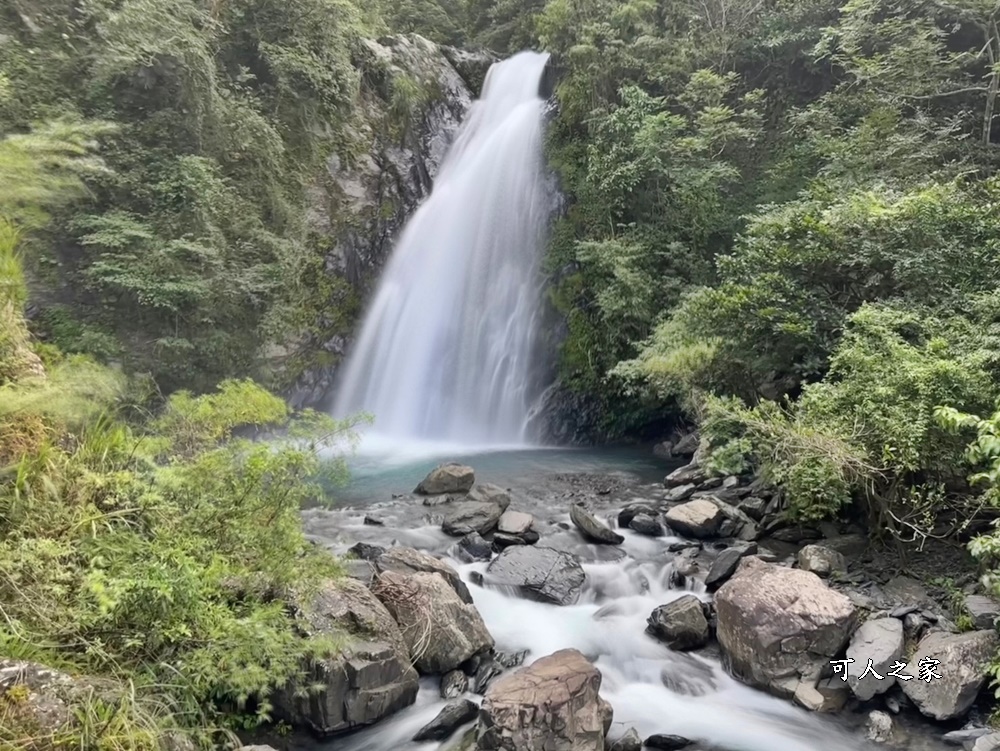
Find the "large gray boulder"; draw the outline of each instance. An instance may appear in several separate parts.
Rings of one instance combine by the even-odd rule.
[[[623,536],[615,532],[599,521],[580,504],[573,504],[570,509],[570,517],[572,522],[588,541],[599,544],[620,544],[625,541]]]
[[[805,546],[798,552],[797,559],[798,565],[802,570],[811,572],[823,577],[827,577],[835,573],[843,573],[847,571],[847,566],[845,558],[840,552],[819,544],[810,544]]]
[[[470,467],[455,463],[446,463],[434,468],[417,486],[413,492],[423,495],[436,495],[450,493],[466,493],[472,489],[474,482],[474,470]]]
[[[904,645],[903,625],[900,619],[888,617],[865,621],[852,636],[846,655],[849,660],[848,683],[856,698],[866,701],[891,689],[897,682],[897,678],[888,674],[903,655]],[[869,674],[861,678],[868,668],[869,660],[876,675]]]
[[[687,536],[697,538],[707,538],[716,536],[725,517],[721,509],[717,504],[705,499],[696,499],[670,509],[665,516],[667,524],[678,533]]]
[[[734,575],[716,592],[717,638],[734,673],[744,680],[784,698],[793,696],[801,679],[806,677],[813,682],[845,646],[856,623],[856,609],[849,598],[831,589],[813,573],[766,563],[754,556],[743,558]]]
[[[492,501],[480,501],[468,500],[449,505],[442,521],[442,530],[447,534],[457,537],[463,537],[471,533],[486,534],[494,530],[507,507]]]
[[[664,642],[673,650],[686,650],[700,648],[707,644],[709,637],[709,625],[702,602],[693,595],[684,595],[677,599],[656,608],[648,618],[647,632]]]
[[[462,601],[445,579],[437,573],[422,572],[406,575],[391,570],[380,576],[373,587],[373,591],[399,625],[410,658],[420,673],[426,675],[443,674],[456,668],[471,657],[492,648],[494,642],[476,608]]]
[[[513,546],[505,549],[487,566],[485,582],[505,587],[514,587],[526,599],[563,605],[576,603],[586,575],[576,558],[567,553],[544,547]]]
[[[902,690],[924,715],[941,721],[960,716],[970,708],[987,679],[986,665],[996,652],[999,643],[996,632],[983,630],[959,634],[932,632],[921,639],[905,673],[914,677],[910,680],[901,681]],[[929,670],[941,677],[931,677]]]
[[[496,679],[487,690],[480,710],[477,731],[477,751],[604,751],[606,733],[611,721],[611,708],[599,695],[602,675],[579,651],[567,649],[542,658],[526,667]]]
[[[508,534],[516,536],[521,536],[527,533],[532,527],[534,523],[534,519],[532,515],[528,513],[514,510],[508,508],[502,515],[498,522],[497,531],[504,534]]]
[[[420,572],[435,573],[443,577],[465,603],[473,603],[471,595],[466,585],[462,580],[456,570],[446,563],[426,553],[405,547],[393,547],[376,559],[375,566],[379,575],[389,571],[393,571],[404,574],[408,574]]]
[[[309,664],[303,685],[293,681],[274,692],[272,697],[277,716],[296,726],[304,727],[321,736],[330,735],[376,722],[413,703],[418,692],[418,675],[411,665],[408,648],[393,617],[365,585],[353,579],[347,578],[332,582],[327,582],[309,599],[292,603],[295,619],[303,633],[311,635],[352,636],[337,656]],[[320,693],[309,692],[302,696],[299,690],[322,685]]]
[[[995,623],[1000,616],[1000,602],[991,597],[980,595],[968,595],[965,599],[965,608],[972,620],[974,628],[982,630],[987,630],[995,627]]]

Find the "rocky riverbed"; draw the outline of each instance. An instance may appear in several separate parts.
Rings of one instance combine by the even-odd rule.
[[[888,747],[932,751],[964,745],[979,751],[998,748],[998,737],[984,727],[983,663],[997,648],[995,602],[974,593],[967,597],[972,618],[960,633],[953,616],[918,579],[890,573],[872,576],[873,556],[859,530],[829,524],[813,529],[781,521],[781,498],[750,478],[711,478],[686,454],[663,481],[652,483],[626,472],[532,474],[501,483],[480,482],[466,465],[443,466],[391,498],[339,510],[312,509],[303,518],[312,540],[348,557],[349,591],[381,606],[398,628],[371,634],[397,649],[387,674],[385,654],[365,653],[351,661],[355,681],[338,700],[340,716],[321,731],[337,734],[337,751],[451,748],[603,750],[647,747],[723,751],[820,751]],[[923,668],[935,662],[939,678],[921,679]],[[344,737],[338,734],[348,726],[367,726]]]

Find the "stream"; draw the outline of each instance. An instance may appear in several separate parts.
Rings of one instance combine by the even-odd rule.
[[[509,653],[527,650],[526,664],[562,648],[576,648],[594,662],[603,675],[601,693],[615,708],[610,740],[634,726],[642,737],[657,733],[680,735],[699,742],[699,748],[727,751],[859,751],[883,747],[866,742],[862,728],[868,712],[819,715],[741,684],[724,672],[716,647],[685,654],[671,650],[645,633],[646,619],[654,608],[687,593],[710,599],[697,575],[687,577],[686,589],[671,588],[671,573],[683,563],[681,554],[668,550],[680,537],[650,538],[619,528],[626,541],[618,547],[587,544],[569,522],[569,505],[585,497],[592,512],[614,528],[617,512],[627,503],[663,497],[662,477],[675,466],[635,449],[568,450],[515,448],[473,453],[448,445],[405,446],[369,442],[352,462],[352,483],[337,493],[337,508],[305,510],[304,527],[310,538],[339,554],[360,540],[385,546],[406,545],[442,557],[461,573],[499,650]],[[493,482],[510,490],[512,508],[534,514],[541,545],[573,553],[582,562],[588,579],[577,604],[563,607],[538,603],[473,584],[473,573],[485,570],[486,562],[466,564],[449,555],[455,540],[440,529],[441,514],[408,493],[441,460],[459,461],[475,468],[477,482]],[[409,739],[447,703],[439,697],[437,679],[424,678],[416,704],[372,727],[310,747],[344,751],[397,751],[447,749],[462,737],[462,728],[445,742],[415,743]],[[950,747],[939,740],[941,731],[914,717],[897,716],[895,725],[903,731],[893,747],[924,751],[941,751]],[[385,526],[364,525],[364,514],[378,515]]]

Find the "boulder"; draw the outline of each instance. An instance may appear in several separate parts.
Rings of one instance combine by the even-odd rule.
[[[664,642],[673,650],[686,650],[700,648],[707,644],[709,637],[709,624],[701,601],[693,595],[684,595],[677,599],[656,608],[647,620],[647,632]]]
[[[843,681],[839,678],[833,679],[826,679],[817,681],[818,676],[813,675],[802,679],[795,688],[793,699],[799,705],[811,711],[818,712],[837,712],[844,708],[850,693]]]
[[[843,573],[847,571],[846,561],[843,555],[839,552],[819,544],[810,544],[802,548],[799,552],[797,558],[798,565],[802,570],[811,572],[823,577],[827,577],[836,572]]]
[[[694,463],[676,469],[665,478],[664,483],[667,488],[671,488],[690,484],[694,485],[704,480],[706,475],[703,469]]]
[[[366,560],[360,560],[344,559],[341,564],[347,576],[356,580],[368,587],[372,585],[376,576],[376,570],[373,564]]]
[[[890,740],[893,734],[893,721],[890,715],[881,711],[872,711],[869,715],[866,722],[866,736],[868,740],[877,743],[885,743]]]
[[[423,727],[411,739],[416,742],[443,740],[449,737],[459,727],[476,719],[479,709],[478,705],[467,699],[463,699],[451,702],[444,707],[432,721]]]
[[[606,725],[610,725],[610,707],[599,695],[602,675],[579,651],[567,649],[541,658],[530,665],[496,679],[487,690],[480,710],[477,731],[477,750],[482,751],[605,751]]]
[[[491,543],[486,540],[477,532],[472,532],[463,537],[457,544],[456,556],[460,559],[466,562],[487,561],[492,557],[492,548]]]
[[[673,443],[669,439],[658,443],[653,446],[652,454],[657,458],[664,459],[669,459],[673,457]]]
[[[672,450],[674,456],[690,456],[694,455],[698,448],[700,443],[700,439],[699,434],[695,431],[679,437],[674,443]]]
[[[630,520],[628,527],[639,534],[654,537],[664,536],[665,532],[664,526],[657,517],[647,514],[638,514]]]
[[[585,579],[585,573],[575,557],[567,553],[544,547],[528,547],[521,546],[504,549],[487,567],[488,582],[496,585],[516,588],[522,596],[528,599],[562,605],[572,604],[576,602]]]
[[[960,634],[933,632],[921,639],[905,673],[911,675],[913,679],[901,681],[902,690],[923,714],[937,720],[946,720],[960,716],[968,710],[985,683],[987,676],[985,666],[997,650],[998,638],[995,631],[982,630]],[[932,674],[941,676],[936,679]]]
[[[607,751],[642,751],[643,742],[641,737],[634,728],[629,728],[626,733],[613,742],[607,747]]]
[[[439,574],[422,572],[407,575],[388,570],[379,577],[373,590],[398,623],[411,660],[421,674],[442,674],[456,668],[469,658],[492,647],[493,640],[475,607],[462,601],[451,586]]]
[[[738,508],[745,513],[752,519],[759,522],[763,519],[768,502],[764,499],[758,496],[751,495],[741,500],[738,505]]]
[[[705,580],[706,589],[713,592],[734,574],[742,558],[757,553],[757,545],[752,543],[734,545],[722,551],[713,562]]]
[[[473,603],[470,592],[456,570],[446,563],[426,553],[405,547],[395,547],[390,549],[376,560],[375,566],[379,574],[391,571],[406,574],[421,572],[436,573],[443,577],[465,603]]]
[[[521,536],[527,533],[532,527],[534,523],[534,519],[532,515],[527,513],[514,510],[508,508],[501,516],[498,522],[497,529],[499,533]]]
[[[386,552],[385,548],[377,545],[361,542],[359,542],[348,549],[347,553],[358,559],[368,561],[374,561]]]
[[[990,734],[991,730],[985,727],[971,727],[945,733],[941,739],[946,743],[953,745],[970,747],[979,737]]]
[[[851,638],[846,657],[854,662],[849,663],[848,678],[847,682],[855,696],[861,700],[866,701],[886,692],[897,683],[896,677],[888,675],[897,661],[903,656],[904,646],[903,624],[899,619],[888,617],[865,621]],[[869,673],[862,680],[861,675],[866,672],[870,659],[872,663],[872,669],[881,679]]]
[[[655,734],[648,737],[644,742],[645,747],[662,751],[677,751],[692,745],[692,741],[684,737],[676,735]]]
[[[483,535],[488,533],[496,527],[505,509],[499,504],[488,501],[464,501],[448,505],[441,527],[444,532],[452,536],[463,537],[474,532]]]
[[[657,509],[652,505],[644,503],[639,503],[635,504],[631,504],[623,509],[618,516],[618,527],[625,528],[629,526],[633,518],[639,514],[643,514],[655,517],[658,513]]]
[[[471,501],[475,501],[499,505],[502,509],[506,510],[510,504],[511,500],[508,491],[494,484],[488,483],[482,483],[474,486],[468,494],[467,499]]]
[[[443,699],[453,699],[458,697],[468,691],[469,685],[468,678],[464,672],[460,669],[455,669],[444,674],[441,679],[440,688],[440,694]]]
[[[37,663],[13,659],[6,659],[0,656],[0,722],[12,728],[21,728],[35,736],[32,740],[38,745],[29,744],[26,748],[57,748],[55,741],[62,729],[67,729],[74,720],[74,705],[88,695],[95,685]],[[10,737],[0,729],[0,748],[8,748],[2,742]],[[15,744],[9,748],[21,748]]]
[[[580,504],[575,504],[570,507],[570,517],[572,522],[588,541],[599,544],[620,544],[625,541],[623,536],[615,532],[599,521]]]
[[[991,597],[980,595],[967,595],[964,602],[965,608],[972,620],[974,628],[982,630],[987,630],[995,627],[995,622],[1000,616],[1000,603]]]
[[[849,598],[831,589],[816,574],[763,562],[752,555],[741,560],[735,574],[716,592],[717,638],[734,673],[742,679],[784,698],[792,697],[801,677],[819,675],[845,646],[856,623],[856,609]]]
[[[493,536],[492,543],[492,549],[498,552],[510,546],[524,545],[528,544],[525,538],[518,535],[508,534],[500,532],[496,532]]]
[[[974,741],[970,751],[1000,751],[1000,732],[993,732],[981,736]]]
[[[696,499],[670,509],[665,516],[667,524],[674,530],[680,534],[697,538],[706,538],[715,536],[725,517],[721,509],[713,502],[703,499]]]
[[[465,493],[471,490],[474,483],[474,470],[470,467],[455,463],[446,463],[434,468],[417,486],[413,492],[423,495],[437,495],[449,493]]]
[[[371,515],[365,515],[363,519],[363,524],[369,526],[384,526],[384,520],[378,517]]]
[[[302,686],[293,681],[273,693],[276,715],[294,726],[306,727],[317,735],[324,736],[374,723],[414,703],[418,689],[418,675],[411,665],[408,650],[398,626],[388,611],[365,585],[349,578],[323,584],[309,600],[290,603],[298,626],[304,634],[341,636],[345,633],[353,635],[340,653],[333,657],[310,663]],[[302,695],[299,689],[316,685],[322,686],[321,692]]]
[[[664,496],[664,500],[671,503],[680,502],[688,499],[694,494],[697,489],[696,484],[688,483],[670,488]]]

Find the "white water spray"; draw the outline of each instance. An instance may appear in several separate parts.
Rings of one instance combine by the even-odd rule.
[[[527,418],[534,400],[533,355],[541,299],[538,263],[546,229],[551,199],[541,155],[545,104],[538,92],[548,55],[525,51],[491,67],[480,100],[474,103],[438,175],[432,193],[405,227],[376,291],[344,373],[334,411],[339,417],[365,410],[375,416],[374,432],[394,441],[450,441],[466,445],[518,445],[533,441]]]

